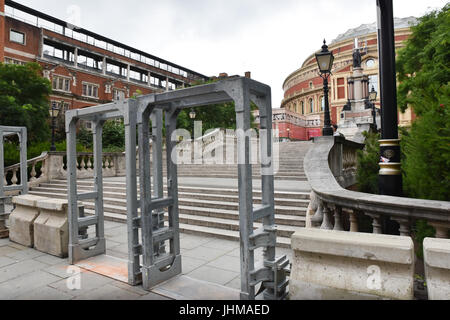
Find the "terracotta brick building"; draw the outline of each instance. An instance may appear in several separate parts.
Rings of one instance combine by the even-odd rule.
[[[308,140],[312,137],[321,136],[324,118],[323,82],[319,74],[314,52],[305,61],[300,68],[288,76],[283,84],[284,96],[280,110],[274,110],[274,126],[279,129],[281,138],[289,137],[298,140]],[[343,108],[351,98],[353,63],[352,55],[355,47],[359,47],[363,53],[361,66],[368,82],[366,85],[369,90],[373,87],[379,92],[379,77],[377,29],[376,23],[350,29],[329,44],[329,50],[333,52],[335,58],[331,76],[329,80],[330,86],[330,113],[333,124],[337,124]],[[418,19],[412,17],[401,19],[395,19],[395,40],[397,49],[404,47],[405,43],[411,33],[410,26],[416,23]],[[416,116],[409,110],[404,114],[399,114],[400,125],[409,125]],[[379,97],[376,106],[380,107]],[[318,41],[318,49],[322,43]],[[365,92],[367,98],[369,92]]]
[[[199,73],[84,29],[72,25],[56,18],[9,0],[0,0],[0,61],[7,63],[23,64],[27,62],[38,62],[43,68],[43,76],[51,80],[53,91],[50,98],[50,106],[55,106],[64,110],[88,107],[130,97],[137,93],[147,94],[155,92],[161,92],[187,86],[196,81],[206,80],[210,78]]]

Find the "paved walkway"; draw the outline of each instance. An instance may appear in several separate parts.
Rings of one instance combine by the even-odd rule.
[[[68,300],[73,299],[96,300],[106,299],[111,300],[165,300],[174,295],[161,295],[162,290],[154,290],[157,292],[147,292],[140,286],[132,287],[125,283],[114,280],[98,274],[83,270],[81,274],[81,288],[72,290],[67,287],[68,278],[73,274],[68,273],[68,260],[59,258],[13,243],[7,239],[2,239],[0,243],[0,299],[57,300]],[[181,233],[181,247],[183,275],[188,276],[184,280],[192,278],[234,289],[240,289],[239,242],[191,235]],[[107,254],[119,258],[127,258],[127,240],[126,225],[112,222],[105,222],[105,236],[107,240]],[[277,248],[277,255],[287,254],[291,261],[291,250]],[[255,256],[257,263],[262,258],[262,252],[258,251]],[[196,282],[195,285],[202,286],[201,282]]]

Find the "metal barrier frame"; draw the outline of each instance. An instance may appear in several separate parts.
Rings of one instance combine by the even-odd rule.
[[[70,111],[66,114],[66,128],[68,140],[68,157],[70,221],[69,257],[70,263],[106,252],[103,230],[103,204],[101,168],[101,126],[105,120],[120,116],[125,117],[126,133],[127,190],[129,261],[128,265],[129,283],[135,285],[141,281],[146,290],[181,273],[178,200],[178,180],[175,148],[177,142],[173,134],[176,129],[177,116],[183,109],[233,101],[235,105],[237,128],[238,152],[240,237],[241,253],[241,300],[254,300],[258,294],[263,293],[265,299],[284,299],[287,294],[286,268],[289,262],[285,256],[275,259],[276,231],[274,212],[274,192],[271,87],[247,78],[233,78],[205,85],[159,94],[152,94],[102,106]],[[76,191],[76,141],[75,132],[77,119],[94,121],[94,153],[96,190],[93,194],[78,195]],[[259,107],[261,118],[261,142],[262,206],[253,206],[253,194],[250,137],[246,134],[251,128],[251,100]],[[96,217],[78,219],[77,201],[96,198]],[[163,112],[165,116],[166,133],[167,175],[168,197],[163,198],[162,145]],[[97,224],[97,239],[81,241],[77,238],[80,222],[83,226]],[[141,216],[137,215],[136,140],[136,127],[139,131],[140,202]],[[255,268],[254,250],[264,248],[264,264]],[[152,152],[155,198],[151,194],[151,154]],[[152,119],[152,133],[153,147],[150,153],[149,123]],[[263,220],[263,227],[255,232],[253,223],[258,220]],[[164,226],[164,208],[168,208],[169,226]],[[170,241],[169,252],[165,252],[164,241]],[[143,243],[139,244],[138,233],[140,227]],[[256,294],[256,286],[261,283],[261,290]],[[85,252],[85,248],[93,246],[93,250]],[[143,255],[142,268],[140,264],[140,255]]]
[[[27,160],[27,127],[22,127],[0,126],[0,197],[4,197],[6,191],[19,191],[23,194],[28,194],[28,183]],[[20,146],[20,185],[11,186],[7,186],[5,183],[6,178],[4,175],[4,143],[3,139],[9,136],[13,136],[18,135]]]
[[[136,101],[131,99],[93,107],[66,111],[67,156],[69,219],[69,263],[74,264],[79,261],[106,253],[106,245],[104,233],[103,177],[102,172],[102,132],[104,123],[108,120],[113,119],[123,118],[125,127],[126,163],[127,209],[129,254],[128,263],[128,283],[135,286],[141,282],[139,259],[141,250],[138,237],[138,230],[140,226],[138,214],[136,167]],[[80,119],[93,122],[94,160],[94,192],[90,193],[78,194],[77,189],[76,135],[77,123]],[[95,215],[90,217],[79,217],[78,201],[95,199]],[[96,225],[96,237],[89,239],[81,239],[79,232],[80,228],[86,227]]]

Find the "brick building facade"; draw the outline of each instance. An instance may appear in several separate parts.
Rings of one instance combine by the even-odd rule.
[[[323,81],[319,74],[315,54],[311,54],[305,61],[301,68],[289,75],[283,84],[284,96],[280,111],[274,111],[282,121],[274,118],[275,126],[279,128],[281,138],[290,136],[294,140],[308,140],[315,136],[320,136],[324,121]],[[329,80],[330,88],[330,112],[332,123],[337,124],[343,108],[351,97],[353,65],[352,55],[357,42],[363,53],[361,66],[364,74],[368,77],[368,84],[369,91],[373,86],[379,93],[379,77],[377,28],[375,23],[371,25],[365,25],[352,29],[341,35],[329,45],[329,50],[333,52],[335,58],[331,76]],[[417,23],[416,18],[395,19],[395,43],[397,49],[404,47],[405,43],[411,33],[410,25]],[[409,109],[405,114],[399,114],[400,125],[408,125],[414,120],[415,116]],[[376,106],[380,107],[379,97]],[[289,118],[298,120],[291,122]],[[280,116],[283,112],[285,117]],[[289,132],[285,129],[289,127]]]
[[[0,62],[22,64],[29,62],[37,62],[43,67],[43,76],[51,81],[53,90],[50,99],[50,106],[55,106],[64,110],[88,107],[130,97],[138,93],[147,94],[155,92],[161,92],[191,85],[193,82],[207,80],[206,76],[183,67],[81,28],[76,27],[56,18],[9,0],[0,0]]]

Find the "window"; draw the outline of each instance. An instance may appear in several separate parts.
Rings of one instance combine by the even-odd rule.
[[[70,78],[68,78],[60,76],[53,76],[52,87],[53,90],[59,91],[70,92]]]
[[[366,62],[366,67],[369,68],[373,68],[375,65],[375,60],[373,59],[368,59]]]
[[[309,88],[312,89],[313,87],[313,82],[309,82]]]
[[[321,111],[324,111],[325,109],[325,100],[323,95],[321,98]]]
[[[378,87],[378,75],[371,75],[373,76],[369,76],[369,93],[372,89],[372,85],[374,87],[375,91],[379,92]]]
[[[304,103],[302,100],[301,105],[301,114],[304,115],[305,114]]]
[[[309,100],[310,108],[310,113],[314,113],[314,101],[311,97]]]
[[[59,115],[63,115],[66,111],[70,109],[70,107],[69,103],[62,101],[51,101],[51,109],[53,109],[54,108],[60,110]]]
[[[86,83],[83,83],[83,96],[88,97],[94,98],[98,98],[98,85]]]
[[[337,91],[338,99],[345,99],[345,79],[343,78],[338,78],[337,81]]]
[[[13,42],[21,44],[25,44],[25,33],[19,32],[14,30],[10,30],[10,41]]]
[[[116,100],[124,100],[125,98],[125,92],[123,90],[115,89],[114,88],[113,99]]]

